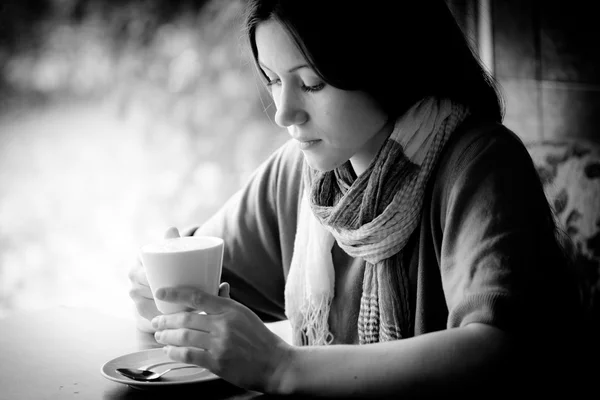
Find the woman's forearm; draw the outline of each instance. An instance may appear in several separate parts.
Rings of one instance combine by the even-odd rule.
[[[505,361],[510,351],[510,345],[505,333],[496,328],[480,324],[471,324],[466,327],[440,331],[408,339],[360,346],[352,345],[339,345],[319,347],[300,347],[294,348],[280,385],[280,392],[287,394],[313,394],[321,396],[364,397],[379,397],[393,395],[420,395],[433,394],[439,391],[448,394],[455,389],[463,390],[471,383],[480,383],[484,378],[489,379],[491,375],[503,380],[501,376],[496,374],[500,368],[495,368]]]

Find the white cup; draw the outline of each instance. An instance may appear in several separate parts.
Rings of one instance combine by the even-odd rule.
[[[206,236],[179,237],[163,239],[157,242],[147,244],[141,247],[140,256],[154,297],[157,290],[164,287],[185,286],[192,286],[211,294],[217,295],[221,277],[224,242],[221,238]],[[159,300],[155,298],[155,302],[159,311],[166,314],[189,310],[189,308],[183,305]]]

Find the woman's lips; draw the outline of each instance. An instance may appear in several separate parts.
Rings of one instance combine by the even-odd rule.
[[[311,148],[315,146],[322,141],[319,139],[315,139],[317,140],[297,140],[299,146],[301,150],[306,150]]]

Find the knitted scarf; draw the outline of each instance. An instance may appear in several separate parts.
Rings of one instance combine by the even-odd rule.
[[[312,169],[306,165],[303,173],[304,189],[301,201],[293,255],[285,290],[286,314],[292,326],[294,345],[318,345],[329,344],[334,340],[328,325],[329,310],[334,291],[334,268],[330,252],[335,241],[350,256],[364,258],[365,266],[359,315],[357,325],[360,344],[401,339],[413,335],[413,317],[410,302],[408,271],[402,264],[402,250],[419,223],[426,184],[444,146],[453,130],[464,120],[468,113],[466,108],[447,99],[425,98],[416,104],[398,119],[391,134],[365,172],[356,178],[349,162],[332,171],[322,172]]]

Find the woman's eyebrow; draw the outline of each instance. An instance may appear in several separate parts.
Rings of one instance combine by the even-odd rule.
[[[302,64],[291,68],[287,71],[287,73],[291,73],[297,70],[304,68],[310,68],[309,65],[306,64]],[[262,68],[274,73],[274,72],[263,63],[260,60],[258,63]]]

